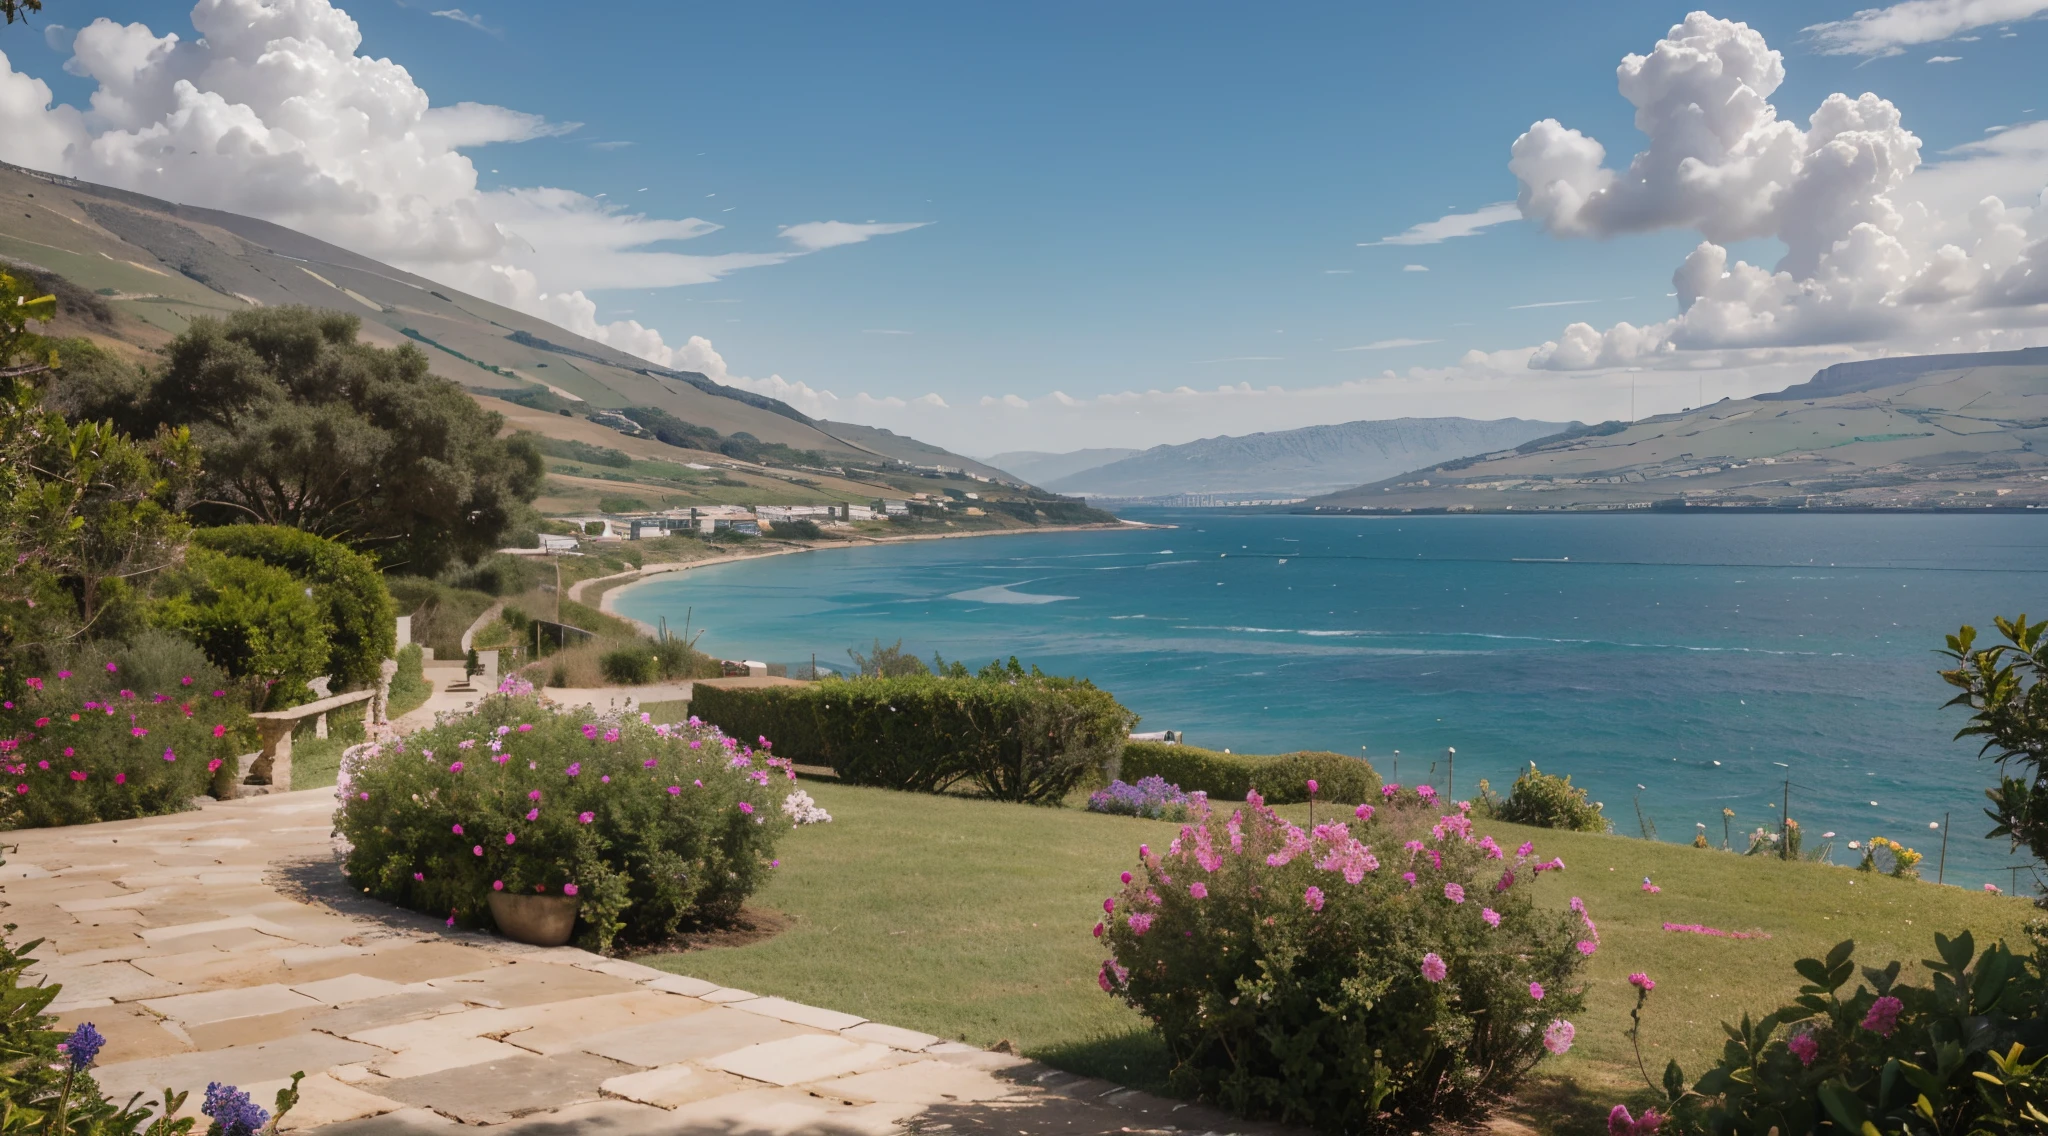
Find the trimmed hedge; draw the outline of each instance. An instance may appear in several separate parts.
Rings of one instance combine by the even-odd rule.
[[[235,525],[194,531],[192,541],[203,548],[279,567],[310,584],[330,626],[326,670],[340,685],[335,690],[358,689],[376,684],[381,662],[395,651],[395,606],[375,562],[339,543],[301,530],[276,525]]]
[[[968,780],[993,799],[1057,804],[1089,775],[1104,776],[1136,717],[1089,681],[1025,672],[1013,662],[1008,669],[992,666],[973,678],[922,676],[829,679],[814,685],[734,689],[698,684],[693,694],[692,713],[737,738],[770,740],[779,757],[831,766],[843,782],[935,793]]]
[[[1366,760],[1328,751],[1306,751],[1276,755],[1239,755],[1196,747],[1155,742],[1129,742],[1124,746],[1119,777],[1133,783],[1147,776],[1157,776],[1187,792],[1202,791],[1215,801],[1242,801],[1254,787],[1271,804],[1301,803],[1308,799],[1306,783],[1311,778],[1318,782],[1317,800],[1357,804],[1377,799],[1383,779]]]

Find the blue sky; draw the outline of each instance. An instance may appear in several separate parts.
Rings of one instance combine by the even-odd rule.
[[[1119,409],[1088,401],[1110,393],[1230,385],[1323,391],[1390,372],[1441,377],[1474,350],[1498,354],[1557,340],[1567,323],[1651,325],[1674,317],[1673,272],[1702,237],[1690,226],[1569,240],[1522,219],[1443,243],[1360,247],[1427,221],[1517,197],[1508,149],[1535,119],[1554,118],[1604,143],[1613,168],[1644,145],[1614,78],[1623,55],[1646,51],[1690,10],[1680,3],[1578,3],[1534,9],[1471,2],[1418,5],[618,3],[591,6],[484,0],[434,14],[444,0],[352,0],[363,55],[400,63],[437,107],[471,101],[541,116],[561,132],[467,148],[482,193],[550,186],[657,219],[699,218],[721,229],[651,247],[701,257],[779,249],[779,227],[830,220],[923,226],[674,287],[621,287],[632,271],[550,281],[548,262],[527,264],[546,289],[580,288],[602,324],[632,319],[674,344],[706,338],[733,380],[767,384],[814,410],[896,426],[969,451],[1169,442],[1206,434],[1413,412],[1596,418],[1617,415],[1622,372],[1514,375],[1489,383],[1302,397]],[[1827,54],[1805,27],[1850,18],[1857,3],[1717,4],[1714,16],[1747,23],[1784,56],[1785,79],[1769,101],[1799,126],[1830,92],[1874,92],[1897,105],[1924,161],[2048,112],[2048,23],[1993,24],[1884,54]],[[1651,367],[1651,410],[1804,376],[1821,355],[1921,347],[1907,338],[1800,342],[1795,356]],[[57,102],[85,107],[96,81],[63,71],[68,39],[0,38],[15,71],[46,81]],[[47,20],[75,29],[100,16],[194,37],[181,5],[56,1]],[[1726,242],[1732,254],[1770,266],[1784,247],[1771,236]],[[1030,405],[974,409],[1005,394]],[[2029,335],[2031,313],[1998,330]]]

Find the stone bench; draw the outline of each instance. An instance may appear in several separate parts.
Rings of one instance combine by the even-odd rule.
[[[309,718],[315,719],[316,737],[327,737],[327,713],[349,706],[369,702],[377,696],[377,690],[367,689],[328,697],[284,710],[252,713],[250,717],[257,725],[261,740],[260,752],[245,758],[247,765],[242,771],[241,785],[266,787],[259,792],[283,792],[291,789],[292,735],[297,726]],[[224,786],[232,791],[218,796],[237,796],[247,792],[234,786]]]

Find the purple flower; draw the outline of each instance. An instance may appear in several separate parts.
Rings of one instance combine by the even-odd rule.
[[[87,1022],[80,1025],[58,1046],[65,1055],[72,1069],[81,1071],[91,1066],[105,1043],[105,1039],[96,1029],[93,1023]]]
[[[1460,884],[1454,882],[1444,885],[1444,896],[1455,904],[1462,904],[1465,900],[1465,892]]]
[[[1193,899],[1205,899],[1208,895],[1208,890],[1203,882],[1198,881],[1189,886],[1189,893]]]
[[[1543,1043],[1546,1049],[1553,1055],[1562,1055],[1571,1048],[1575,1034],[1575,1027],[1568,1021],[1558,1019],[1551,1022],[1544,1032]]]
[[[1490,908],[1482,908],[1482,917],[1489,927],[1498,927],[1502,920],[1501,915],[1496,911]]]
[[[268,1122],[269,1113],[252,1102],[247,1094],[230,1085],[215,1083],[207,1085],[201,1112],[213,1119],[222,1136],[252,1136]]]
[[[1312,796],[1318,793],[1319,788],[1318,781],[1309,778],[1306,782],[1306,788],[1308,793]]]
[[[1903,1004],[1900,999],[1889,995],[1879,998],[1874,1002],[1861,1024],[1863,1028],[1877,1032],[1882,1036],[1888,1038],[1896,1029],[1898,1017],[1903,1009]]]
[[[502,880],[494,880],[492,886],[494,891],[504,891],[504,884]]]
[[[570,777],[580,776],[581,768],[580,762],[570,764],[565,771],[566,775]]]
[[[1647,1109],[1640,1118],[1632,1116],[1624,1105],[1617,1104],[1610,1112],[1608,1120],[1608,1136],[1654,1136],[1664,1119],[1654,1108]]]
[[[1304,893],[1304,902],[1311,911],[1319,912],[1323,909],[1325,901],[1324,895],[1320,888],[1315,886],[1309,886]]]
[[[483,856],[484,851],[481,845],[477,845],[472,848],[473,855],[479,857]]]
[[[1143,935],[1151,928],[1154,917],[1148,913],[1137,913],[1128,916],[1128,923],[1134,935]]]
[[[1802,1030],[1793,1034],[1787,1041],[1787,1048],[1801,1063],[1803,1067],[1811,1067],[1817,1058],[1819,1051],[1819,1043],[1811,1030]]]
[[[579,891],[578,885],[571,883],[566,883],[563,887],[563,893],[568,896],[572,897],[577,895]]]
[[[539,808],[531,809],[526,815],[526,819],[530,821],[537,820],[539,813]]]
[[[672,796],[679,796],[682,788],[678,785],[672,785],[668,787],[667,792]]]
[[[1644,973],[1639,972],[1630,974],[1628,980],[1631,985],[1636,986],[1644,995],[1655,989],[1656,983]]]
[[[579,822],[583,824],[589,824],[594,822],[594,812],[586,811],[579,815]]]
[[[460,773],[464,767],[464,763],[460,761],[456,761],[451,764],[449,768],[449,773]]]
[[[508,846],[516,843],[516,834],[508,831],[504,837],[504,841]]]
[[[452,826],[452,833],[456,835],[464,835],[464,830],[462,824],[457,823]]]
[[[750,802],[742,801],[738,805],[739,811],[745,814],[750,815],[755,811]]]
[[[1575,944],[1577,948],[1583,956],[1590,957],[1596,952],[1598,946],[1594,942],[1587,940],[1580,940]]]
[[[1439,983],[1444,980],[1448,972],[1447,966],[1443,959],[1434,952],[1428,952],[1423,958],[1421,964],[1421,974],[1429,981],[1433,983]]]
[[[1544,987],[1539,983],[1535,982],[1531,982],[1528,988],[1528,992],[1533,1000],[1541,1001],[1545,995]]]

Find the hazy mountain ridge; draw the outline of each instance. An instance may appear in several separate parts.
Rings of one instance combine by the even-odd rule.
[[[1615,422],[1519,452],[1422,467],[1306,502],[1322,509],[1446,509],[1465,511],[1737,506],[1887,508],[2048,507],[2048,347],[2015,351],[1885,358],[1833,365],[1788,389],[1628,424]]]
[[[1203,439],[1185,444],[1154,447],[1134,455],[1044,483],[1059,492],[1100,497],[1142,497],[1194,493],[1241,493],[1278,496],[1305,496],[1375,480],[1418,466],[1500,450],[1560,431],[1565,424],[1517,419],[1483,420],[1447,417],[1367,420],[1282,431]]]
[[[1135,448],[1093,448],[1061,453],[1034,451],[1013,451],[994,455],[987,459],[988,464],[998,467],[1026,480],[1041,484],[1069,477],[1143,452]]]

